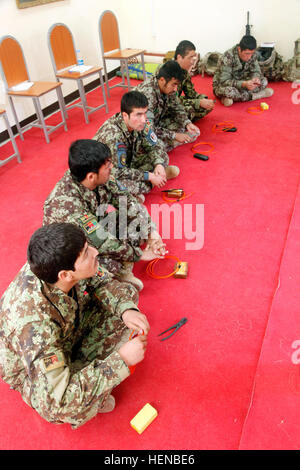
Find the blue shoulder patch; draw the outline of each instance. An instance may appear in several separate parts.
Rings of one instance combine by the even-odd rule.
[[[127,153],[127,148],[125,144],[120,142],[116,144],[117,155],[118,163],[118,168],[122,168],[126,167]]]
[[[152,128],[151,123],[148,119],[144,128],[144,133],[147,140],[152,146],[155,146],[157,142],[157,137],[155,133]]]

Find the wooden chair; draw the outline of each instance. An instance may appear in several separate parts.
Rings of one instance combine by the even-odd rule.
[[[0,116],[2,116],[5,122],[6,126],[9,136],[10,140],[11,140],[14,151],[15,152],[4,160],[0,160],[0,167],[7,163],[8,162],[12,159],[16,157],[19,163],[21,163],[21,158],[15,140],[12,130],[9,123],[5,109],[0,108]]]
[[[49,135],[58,128],[63,125],[67,132],[67,127],[65,119],[65,108],[61,88],[61,83],[53,82],[31,81],[29,75],[22,49],[19,43],[14,37],[7,35],[0,38],[0,59],[1,63],[0,70],[6,91],[19,134],[22,140],[25,140],[21,132],[33,126],[43,129],[47,144],[50,142]],[[54,90],[56,91],[59,105],[62,117],[62,121],[58,125],[54,126],[46,125],[40,103],[40,97]],[[20,97],[32,99],[36,111],[37,119],[33,122],[21,128],[14,105],[13,97]],[[19,85],[23,83],[34,84],[26,90],[14,91],[13,87]]]
[[[70,68],[74,67],[77,63],[76,51],[72,33],[66,25],[61,23],[57,23],[52,25],[48,32],[48,44],[51,58],[54,70],[57,80],[61,79],[72,80],[77,82],[81,103],[77,103],[69,106],[66,109],[70,109],[74,107],[79,107],[83,109],[85,119],[86,123],[90,123],[88,115],[104,107],[106,108],[106,113],[108,113],[108,108],[102,74],[102,66],[92,67],[88,70],[81,72],[69,72]],[[83,83],[83,79],[87,78],[98,73],[100,80],[100,84],[102,91],[104,103],[97,107],[88,106]]]
[[[144,59],[144,50],[138,49],[121,49],[118,25],[116,17],[112,11],[106,10],[101,15],[99,21],[99,34],[105,77],[108,97],[110,96],[109,89],[106,62],[108,60],[120,60],[122,77],[122,82],[109,88],[113,88],[117,86],[128,87],[128,91],[130,91],[130,80],[128,68],[128,61],[131,59],[140,55],[141,59],[144,80],[146,80],[146,75]],[[124,68],[125,68],[127,80],[127,85],[125,84],[124,73]]]

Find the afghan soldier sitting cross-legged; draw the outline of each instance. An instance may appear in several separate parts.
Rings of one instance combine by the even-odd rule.
[[[97,132],[93,139],[107,144],[111,151],[113,166],[113,174],[127,189],[131,193],[138,196],[143,203],[145,194],[148,193],[154,186],[163,187],[167,180],[176,177],[179,173],[179,168],[176,166],[168,166],[169,158],[165,150],[163,143],[158,139],[151,126],[146,116],[148,109],[148,101],[145,95],[137,91],[132,91],[124,94],[121,100],[121,112],[114,115],[103,124]]]
[[[132,270],[135,262],[141,260],[150,260],[165,255],[165,247],[145,207],[137,201],[135,197],[128,193],[122,185],[110,175],[112,168],[110,149],[105,144],[89,139],[81,139],[72,143],[69,150],[69,168],[50,194],[44,204],[44,216],[43,223],[48,224],[56,222],[72,222],[82,227],[91,244],[98,249],[100,257],[100,263],[117,278],[124,281],[132,282],[140,291],[143,287],[143,283],[133,275]],[[146,241],[146,248],[142,251],[141,246]]]
[[[163,64],[157,71],[154,76],[138,85],[135,90],[145,94],[148,100],[148,107],[147,116],[150,121],[157,136],[164,144],[167,152],[180,145],[191,142],[197,139],[200,134],[199,128],[192,123],[187,114],[184,107],[177,95],[177,91],[180,84],[184,78],[184,73],[178,62],[171,60]]]
[[[194,64],[197,57],[196,49],[193,43],[187,40],[182,40],[177,46],[174,57],[175,60],[180,66],[183,71],[184,77],[182,81],[178,86],[178,95],[190,120],[193,122],[204,117],[214,109],[214,101],[210,99],[204,94],[199,94],[195,89],[189,72]]]
[[[149,325],[146,317],[138,309],[138,291],[129,283],[120,283],[98,264],[98,251],[88,244],[83,231],[74,224],[61,223],[42,227],[35,232],[30,240],[27,252],[28,260],[4,294],[0,302],[0,376],[13,389],[21,393],[23,400],[45,420],[57,424],[68,423],[75,429],[98,414],[113,411],[116,402],[110,391],[130,375],[130,367],[143,360],[146,348]],[[128,340],[133,329],[139,334],[134,339]]]
[[[257,45],[256,40],[253,36],[247,35],[242,38],[239,44],[228,50],[220,57],[216,71],[213,80],[213,90],[215,94],[221,101],[224,106],[230,106],[235,102],[243,101],[242,102],[260,99],[273,96],[273,88],[267,88],[268,82],[267,78],[263,75],[257,58],[256,49]]]

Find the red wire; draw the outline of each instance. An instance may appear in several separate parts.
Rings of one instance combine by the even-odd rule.
[[[161,260],[160,258],[156,258],[148,263],[146,270],[147,274],[151,277],[155,279],[164,279],[168,278],[172,276],[178,271],[179,267],[175,268],[176,269],[169,274],[161,276],[155,274],[154,272],[154,268],[157,263]],[[166,256],[162,259],[173,259],[177,261],[177,265],[181,264],[180,263],[180,261],[178,257],[171,255],[164,255]]]
[[[195,148],[201,145],[207,145],[211,147],[211,149],[210,150],[206,150],[206,153],[209,153],[214,151],[214,145],[208,142],[200,142],[196,144],[192,147],[192,149],[190,150],[195,151]]]
[[[251,114],[256,115],[260,114],[265,111],[265,110],[261,108],[258,106],[252,106],[254,107],[249,107],[247,110],[247,112]],[[257,112],[253,112],[253,110],[259,111]]]

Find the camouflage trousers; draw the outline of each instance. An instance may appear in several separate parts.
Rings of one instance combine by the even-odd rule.
[[[200,106],[200,101],[204,98],[200,97],[193,99],[189,99],[184,97],[180,97],[180,99],[190,120],[193,122],[203,118],[212,110],[208,110]]]
[[[126,188],[128,192],[135,196],[141,194],[146,194],[150,192],[152,188],[152,185],[150,181],[137,181],[130,179],[123,179],[119,178],[119,180]],[[149,170],[144,170],[147,171]]]
[[[106,215],[106,219],[107,226],[103,225],[103,228],[107,237],[103,239],[101,244],[98,248],[99,254],[99,263],[104,267],[112,274],[117,277],[121,274],[128,262],[135,262],[142,254],[140,247],[148,237],[151,230],[151,221],[148,213],[145,208],[145,214],[138,212],[135,218],[134,216],[135,207],[131,207],[124,215],[126,215],[124,221],[120,215],[120,211],[114,211]],[[121,238],[120,232],[127,235],[127,238]],[[103,219],[99,223],[102,225]],[[138,204],[136,208],[141,207]],[[131,256],[130,253],[136,253]]]
[[[72,361],[69,367],[70,371],[69,391],[64,394],[60,403],[54,401],[49,399],[48,389],[47,383],[41,382],[39,386],[32,389],[29,405],[34,408],[43,419],[56,424],[70,424],[73,430],[77,428],[96,416],[105,403],[113,388],[116,387],[116,372],[111,368],[112,362],[110,358],[110,367],[103,361],[109,356],[113,357],[114,351],[118,351],[122,345],[129,340],[130,331],[119,317],[113,316],[109,312],[103,313],[96,310],[87,312],[89,318],[86,333],[82,340],[75,344],[72,350]],[[102,371],[103,377],[99,377],[99,382],[102,380],[104,384],[105,392],[99,396],[94,390],[94,385],[89,387],[83,388],[78,385],[72,389],[72,376],[76,376],[78,372],[84,373],[87,384],[90,373],[92,380],[93,369]],[[114,368],[117,370],[120,366],[120,357],[116,355]],[[92,369],[87,367],[95,360],[95,367]],[[95,380],[91,383],[95,384]],[[112,385],[110,389],[110,381]]]
[[[167,129],[176,133],[186,133],[187,131],[186,129],[182,128],[179,127],[177,123],[170,119],[170,120],[165,119],[161,127],[165,127],[169,128]],[[165,146],[165,147],[166,152],[169,152],[175,148],[181,145],[184,145],[184,143],[181,143],[175,140],[176,139],[172,140],[168,138],[164,138],[166,139],[160,137]],[[193,135],[195,136],[191,136],[192,138],[191,142],[194,142],[198,137],[198,135]]]
[[[235,102],[242,102],[251,101],[253,93],[255,93],[259,92],[263,90],[267,87],[268,83],[268,81],[264,76],[261,80],[261,86],[257,87],[254,91],[249,91],[245,89],[239,89],[235,87],[225,86],[227,87],[219,86],[214,88],[214,93],[218,98],[222,98],[225,97],[230,98]]]

